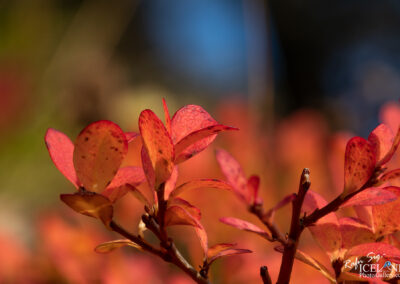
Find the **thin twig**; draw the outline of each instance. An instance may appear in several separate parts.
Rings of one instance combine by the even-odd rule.
[[[289,234],[289,240],[285,246],[284,245],[284,250],[279,274],[277,284],[287,284],[289,283],[293,266],[294,260],[298,245],[300,236],[304,228],[304,226],[301,220],[301,210],[304,200],[306,194],[311,184],[309,176],[309,169],[305,168],[302,173],[300,180],[299,188],[297,196],[292,203],[292,213],[291,224]]]

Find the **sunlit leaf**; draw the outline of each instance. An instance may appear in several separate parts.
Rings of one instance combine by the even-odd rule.
[[[155,189],[155,172],[151,161],[147,151],[145,147],[143,146],[141,150],[141,159],[143,170],[145,174],[150,189]]]
[[[371,144],[376,154],[376,161],[379,162],[385,157],[390,150],[392,146],[394,138],[394,135],[392,131],[389,127],[384,124],[381,124],[373,130],[368,137],[368,140]]]
[[[137,186],[144,182],[145,178],[145,176],[142,168],[133,166],[130,166],[126,167],[120,168],[112,181],[108,187],[109,188],[113,188],[118,187],[125,184],[129,184],[133,186]]]
[[[188,135],[180,140],[180,141],[176,143],[175,148],[176,153],[175,162],[177,164],[182,162],[190,158],[205,149],[209,144],[207,138],[215,136],[218,132],[232,130],[239,130],[235,128],[218,124],[219,125],[212,125],[202,129],[193,132]]]
[[[395,201],[380,205],[372,207],[372,216],[373,222],[372,226],[377,237],[393,233],[394,232],[400,230],[400,188],[398,187],[390,186],[385,188],[385,190],[389,190],[398,197]]]
[[[250,202],[250,195],[247,188],[247,180],[245,174],[237,160],[231,156],[228,152],[222,149],[218,149],[216,152],[216,157],[222,171],[228,182],[232,185],[234,189],[236,194],[246,202]]]
[[[74,146],[70,139],[63,133],[51,128],[49,128],[46,133],[45,138],[45,143],[51,158],[53,162],[59,171],[77,188],[79,187],[80,183],[78,180],[75,169],[73,163],[73,158]]]
[[[166,226],[179,225],[187,225],[196,227],[200,227],[199,223],[190,213],[180,206],[175,205],[173,206],[168,207],[165,213],[165,221],[164,221]]]
[[[155,174],[155,184],[156,188],[170,177],[174,167],[173,161],[174,159],[174,148],[169,134],[160,119],[150,110],[145,110],[140,114],[139,121],[139,127],[144,147],[146,148],[148,156]],[[147,175],[146,168],[145,170]]]
[[[100,244],[95,248],[95,252],[100,253],[108,253],[113,251],[116,249],[127,246],[133,247],[137,249],[142,250],[141,246],[127,239],[122,239],[118,240],[115,240],[107,242]]]
[[[371,187],[364,190],[357,194],[341,205],[341,208],[353,206],[370,206],[379,205],[394,201],[398,198],[396,195],[389,190],[382,188]]]
[[[168,107],[164,98],[162,98],[163,106],[165,117],[165,126],[169,134],[170,133],[171,135],[171,120],[169,112]]]
[[[200,221],[201,217],[201,214],[200,209],[191,204],[187,201],[181,198],[177,197],[168,201],[168,206],[178,206],[183,208],[193,217],[198,221]]]
[[[264,238],[268,240],[272,240],[272,238],[270,234],[257,226],[249,222],[239,219],[231,217],[224,217],[219,219],[224,224],[232,226],[238,229],[254,233],[259,235]]]
[[[374,171],[375,165],[375,153],[371,143],[363,138],[359,137],[354,137],[346,144],[345,161],[344,190],[343,195],[346,195],[362,187],[369,179]]]
[[[92,192],[79,192],[72,194],[61,194],[60,197],[63,202],[75,211],[81,214],[96,218],[101,220],[104,224],[108,225],[111,221],[113,216],[113,207],[109,199],[102,195]]]
[[[175,189],[177,180],[178,178],[178,166],[175,166],[172,173],[170,177],[166,182],[165,184],[164,199],[167,200],[168,200],[169,196],[174,189]]]
[[[198,223],[199,226],[194,227],[196,234],[199,239],[201,246],[203,250],[204,256],[207,256],[208,250],[208,237],[206,232],[202,224],[200,223]]]
[[[217,179],[200,179],[196,180],[193,180],[180,185],[175,190],[171,192],[170,197],[171,198],[175,197],[179,195],[188,190],[195,190],[205,188],[212,188],[228,190],[232,190],[232,186],[225,182]]]
[[[171,135],[174,145],[177,145],[184,138],[192,133],[211,126],[218,125],[218,124],[202,107],[195,105],[188,105],[183,107],[176,112],[172,118],[171,123]],[[213,134],[199,140],[195,143],[191,144],[190,148],[182,149],[179,151],[185,150],[185,152],[181,154],[179,160],[182,161],[189,158],[205,149],[208,145],[212,143],[215,138],[217,134]],[[191,142],[196,139],[188,138]]]
[[[87,126],[78,136],[75,142],[75,148],[73,156],[74,164],[78,178],[81,182],[85,189],[90,191],[101,192],[111,181],[116,174],[128,150],[128,144],[124,133],[119,126],[112,122],[103,120],[95,122]]]
[[[377,166],[381,166],[385,164],[390,161],[397,149],[400,143],[400,127],[399,127],[395,136],[393,140],[393,142],[392,146],[385,156],[377,163]]]

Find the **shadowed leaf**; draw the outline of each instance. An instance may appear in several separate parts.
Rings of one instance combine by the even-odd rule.
[[[201,246],[203,250],[204,256],[206,256],[208,252],[208,237],[206,232],[202,224],[201,223],[197,223],[200,225],[196,227],[194,227],[196,234],[199,239]]]
[[[77,188],[79,187],[80,183],[78,180],[73,163],[73,158],[74,146],[70,139],[63,133],[54,129],[50,128],[46,131],[45,139],[45,143],[51,158],[53,162],[59,171]]]
[[[380,255],[389,260],[394,260],[397,264],[400,260],[400,250],[397,248],[389,244],[383,243],[377,243],[373,242],[375,243],[367,243],[356,246],[348,250],[345,256],[345,260],[346,259],[352,256],[366,256],[372,252],[376,255]]]
[[[331,213],[320,219],[312,226],[308,227],[314,238],[324,250],[325,250],[332,260],[337,258],[342,243],[342,239],[339,222],[336,215],[333,213]],[[315,209],[324,207],[327,203],[324,198],[315,192],[311,190],[309,190],[306,195],[304,201],[302,211],[307,213],[307,215],[311,214]]]
[[[238,229],[250,232],[255,233],[268,240],[272,240],[272,238],[270,234],[257,226],[249,222],[239,219],[231,217],[225,217],[218,219],[224,224],[232,226]]]
[[[390,171],[382,175],[382,177],[380,177],[379,182],[382,183],[389,181],[393,179],[396,179],[400,177],[400,169],[397,169]]]
[[[356,219],[347,217],[339,219],[340,226],[340,230],[342,235],[342,248],[350,248],[358,244],[369,243],[375,241],[374,233],[370,227]]]
[[[133,247],[137,249],[142,250],[141,246],[127,239],[123,239],[119,240],[115,240],[107,242],[100,244],[95,248],[95,252],[100,253],[108,253],[113,251],[116,249],[127,246]]]
[[[63,202],[75,211],[81,214],[100,219],[107,227],[112,220],[113,214],[113,207],[109,199],[99,194],[92,192],[79,192],[72,194],[61,194],[60,197]]]
[[[78,136],[75,142],[75,148],[73,158],[74,163],[78,178],[86,190],[97,192],[101,192],[109,184],[116,174],[128,150],[127,140],[124,133],[119,126],[112,122],[103,120],[95,122],[87,126]]]
[[[372,174],[374,170],[375,166],[375,153],[371,143],[363,138],[359,137],[354,137],[348,141],[346,146],[345,159],[344,191],[343,194],[344,196],[360,188],[368,181]]]
[[[237,255],[241,254],[252,253],[252,251],[247,249],[239,249],[233,248],[231,249],[227,249],[220,252],[212,257],[211,256],[208,260],[208,263],[211,264],[216,260],[222,257],[229,256]]]
[[[233,187],[236,194],[248,204],[251,200],[251,194],[248,190],[247,185],[247,180],[245,174],[237,160],[231,156],[228,152],[222,149],[218,149],[216,152],[216,157],[222,171],[227,180]]]
[[[173,170],[174,148],[169,134],[160,119],[150,110],[145,110],[140,114],[139,121],[139,127],[144,147],[146,148],[149,159],[151,161],[151,165],[154,170],[155,178],[155,186],[157,189],[159,185],[164,182],[170,177]],[[144,167],[146,174],[147,174],[145,167]]]
[[[197,180],[193,180],[180,185],[180,186],[176,187],[176,189],[171,192],[170,197],[171,198],[175,197],[179,195],[188,190],[195,190],[205,188],[212,188],[228,190],[232,190],[232,186],[225,182],[217,179],[201,179]]]

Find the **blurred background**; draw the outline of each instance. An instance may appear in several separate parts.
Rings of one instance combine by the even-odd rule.
[[[339,174],[345,141],[352,133],[365,137],[382,119],[382,111],[388,101],[397,101],[400,90],[400,3],[396,1],[358,1],[354,0],[327,2],[316,1],[208,0],[121,0],[117,1],[89,0],[28,0],[0,1],[0,237],[11,258],[0,259],[0,283],[130,283],[136,281],[155,283],[190,281],[168,266],[150,257],[130,253],[123,272],[119,266],[125,256],[109,258],[93,254],[97,239],[111,239],[98,224],[81,216],[75,219],[59,200],[59,194],[74,190],[52,164],[44,144],[44,134],[48,127],[59,129],[73,139],[85,125],[96,120],[108,119],[117,123],[125,130],[137,130],[137,119],[141,110],[149,107],[162,116],[161,97],[166,98],[171,113],[186,104],[200,104],[220,122],[240,127],[240,133],[222,135],[211,148],[191,161],[192,166],[205,169],[191,173],[189,163],[182,166],[181,182],[193,177],[222,177],[212,152],[217,147],[227,148],[242,163],[247,175],[255,173],[261,175],[263,192],[267,205],[271,205],[287,193],[295,191],[302,167],[310,167],[315,178],[314,184],[327,191],[327,198],[335,197],[343,183]],[[262,250],[249,260],[238,257],[235,263],[222,264],[213,271],[216,283],[251,283],[249,272],[257,279],[257,268],[267,262],[279,262],[279,254],[273,252],[272,246],[235,230],[226,229],[223,234],[211,238],[223,238],[225,242],[242,241],[243,246]],[[235,198],[224,194],[216,196],[211,191],[195,202],[205,212],[210,198],[222,206],[202,215],[212,236],[220,231],[219,217],[235,214],[243,219],[251,217]],[[112,260],[106,276],[89,277],[76,266],[83,254],[92,270]],[[298,271],[308,279],[322,280],[305,266],[299,266]],[[137,202],[136,206],[121,207],[138,220],[141,211]],[[239,267],[253,267],[234,275],[224,274],[224,269]],[[21,267],[29,267],[30,274],[26,279],[17,273]],[[148,270],[153,278],[136,278]],[[198,256],[188,248],[187,255]]]

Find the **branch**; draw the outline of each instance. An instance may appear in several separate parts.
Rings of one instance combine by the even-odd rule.
[[[271,278],[270,277],[267,266],[261,266],[260,269],[260,275],[263,282],[263,284],[272,284]]]
[[[304,228],[303,224],[300,217],[301,213],[301,209],[304,201],[305,196],[309,188],[311,183],[309,177],[309,169],[305,168],[302,173],[300,180],[299,188],[298,193],[292,204],[292,213],[291,224],[287,243],[285,245],[279,274],[277,284],[288,284],[290,280],[292,270],[295,256],[300,236]]]
[[[110,224],[110,228],[114,231],[118,233],[128,239],[136,243],[141,246],[144,250],[161,258],[167,262],[172,263],[178,267],[193,279],[196,283],[203,284],[209,284],[210,282],[206,279],[202,277],[198,271],[191,266],[181,254],[171,239],[168,240],[168,248],[164,251],[156,248],[139,237],[132,234],[127,231],[115,222],[113,220]],[[157,237],[159,237],[159,230],[158,232]]]

